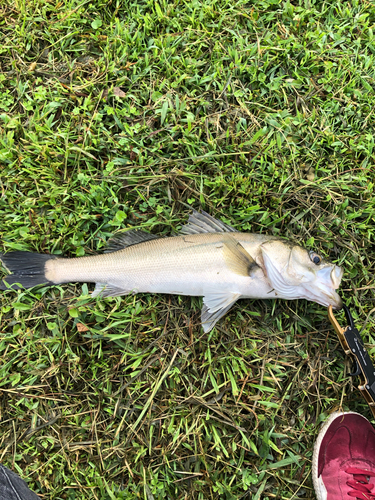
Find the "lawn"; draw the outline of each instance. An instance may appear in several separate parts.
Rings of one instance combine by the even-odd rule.
[[[374,305],[375,167],[374,157],[375,95],[375,5],[369,1],[271,0],[158,0],[2,0],[0,10],[0,251],[25,250],[69,256],[90,255],[103,250],[109,237],[121,229],[136,228],[167,237],[184,225],[192,208],[204,210],[240,230],[287,237],[341,265],[345,271],[340,293],[352,311],[371,355],[375,359]],[[239,301],[208,335],[200,327],[201,298],[146,294],[101,300],[90,297],[94,284],[73,284],[1,293],[0,316],[0,462],[16,471],[42,499],[172,499],[315,499],[310,472],[313,446],[321,421],[338,408],[359,411],[370,420],[371,414],[349,374],[351,367],[328,320],[326,308],[308,301]],[[336,316],[345,325],[342,313]]]

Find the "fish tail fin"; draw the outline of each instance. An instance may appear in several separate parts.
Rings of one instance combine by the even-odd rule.
[[[49,285],[54,284],[46,278],[45,271],[45,265],[48,260],[57,258],[55,255],[50,255],[27,252],[20,251],[16,251],[5,254],[0,254],[0,259],[7,270],[12,273],[0,281],[0,290],[5,290],[11,287],[14,291],[21,288],[18,284],[22,285],[23,288],[31,288],[38,285],[45,284]]]

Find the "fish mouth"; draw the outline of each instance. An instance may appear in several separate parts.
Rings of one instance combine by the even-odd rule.
[[[343,270],[342,268],[338,266],[334,266],[332,270],[331,271],[330,276],[333,286],[334,289],[336,289],[340,286],[341,280],[343,276]]]
[[[343,306],[343,302],[341,298],[335,290],[339,287],[343,274],[343,270],[339,266],[335,266],[330,270],[327,268],[321,270],[315,283],[315,292],[310,289],[306,289],[309,300],[312,300],[326,307],[331,306],[335,309],[340,310]]]
[[[325,307],[332,306],[333,309],[340,310],[343,306],[343,302],[341,298],[334,290],[326,291],[321,290],[321,293],[318,295],[312,294],[310,289],[307,295],[308,300],[313,301]]]

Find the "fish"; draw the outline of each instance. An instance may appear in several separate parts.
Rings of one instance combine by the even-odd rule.
[[[286,239],[270,235],[241,232],[205,212],[193,211],[188,220],[177,235],[169,237],[160,237],[143,231],[131,230],[120,232],[108,241],[108,245],[102,254],[72,258],[64,258],[60,256],[19,251],[0,254],[0,259],[10,274],[0,282],[0,289],[32,288],[37,285],[54,285],[73,282],[92,282],[96,284],[91,297],[111,297],[141,293],[160,293],[203,297],[201,320],[204,332],[209,332],[240,298],[253,299],[282,299],[291,300],[304,299],[315,302],[325,307],[331,306],[335,309],[341,309],[342,301],[337,292],[343,275],[342,268],[323,259],[320,255]]]

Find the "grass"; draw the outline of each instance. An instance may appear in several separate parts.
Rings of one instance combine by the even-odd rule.
[[[375,7],[371,2],[302,0],[248,2],[244,0],[104,1],[3,0],[0,7],[0,252],[18,249],[76,256],[102,251],[108,238],[120,228],[133,227],[168,236],[186,221],[190,208],[201,208],[241,230],[283,235],[317,251],[345,267],[341,293],[361,327],[374,305],[374,211]],[[199,322],[201,299],[147,295],[98,300],[89,298],[93,285],[70,285],[1,294],[0,373],[0,462],[18,472],[42,499],[281,499],[315,499],[310,473],[313,444],[321,421],[337,408],[359,411],[370,419],[370,412],[348,374],[350,368],[322,306],[304,301],[240,301],[212,332],[203,335]],[[371,314],[363,332],[370,353],[375,354],[374,320]]]

